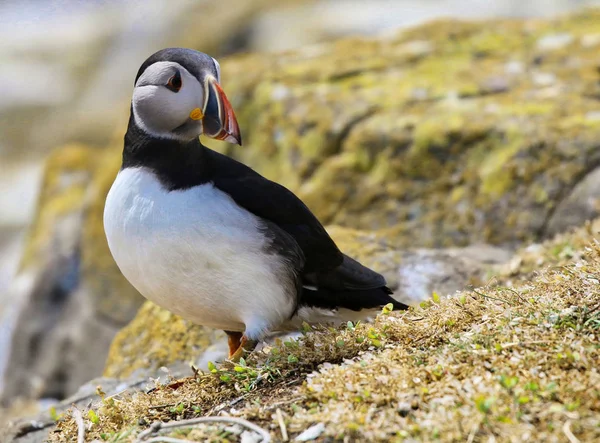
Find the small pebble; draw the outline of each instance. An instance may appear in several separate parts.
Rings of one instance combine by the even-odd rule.
[[[537,41],[537,49],[544,51],[552,51],[560,49],[570,44],[574,39],[573,35],[566,33],[558,33],[544,36]]]
[[[533,74],[532,75],[532,79],[534,83],[538,86],[549,86],[555,83],[556,81],[556,76],[552,73],[541,72],[537,72]]]
[[[262,436],[257,433],[251,431],[245,430],[241,435],[240,439],[241,443],[261,443],[263,440]]]
[[[411,405],[407,402],[401,402],[398,406],[397,410],[401,417],[407,417],[411,410]]]
[[[304,431],[299,435],[295,439],[295,441],[303,442],[310,441],[317,439],[321,435],[325,429],[324,423],[319,423],[312,426]]]
[[[504,65],[504,70],[506,74],[513,75],[517,75],[522,74],[525,70],[524,64],[522,62],[516,61],[510,61]]]
[[[493,76],[495,77],[490,77],[483,81],[481,87],[484,92],[489,93],[499,93],[508,91],[510,88],[509,82],[506,78],[499,76]]]
[[[590,34],[584,35],[581,39],[581,45],[586,48],[588,48],[600,45],[600,33],[596,33],[598,34]]]
[[[585,119],[592,122],[599,121],[600,121],[600,111],[591,111],[585,114]]]

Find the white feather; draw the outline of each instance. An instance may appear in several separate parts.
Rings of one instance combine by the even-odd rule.
[[[148,67],[137,81],[133,92],[132,105],[133,115],[137,123],[145,132],[160,138],[166,138],[188,140],[198,136],[202,131],[202,123],[198,120],[188,133],[182,134],[175,134],[172,130],[189,121],[190,112],[196,108],[203,108],[205,99],[204,88],[195,77],[180,64],[173,62],[156,62]],[[173,92],[165,87],[169,79],[176,71],[180,71],[182,87],[178,92]]]
[[[153,302],[195,323],[220,329],[245,332],[249,338],[259,338],[264,332],[276,328],[291,317],[295,306],[295,294],[286,294],[285,283],[278,278],[285,272],[283,261],[264,252],[267,240],[259,229],[259,220],[252,214],[240,207],[227,195],[209,183],[181,191],[166,191],[153,173],[143,168],[127,168],[119,173],[108,195],[104,215],[104,224],[109,246],[115,260],[123,274],[140,293]]]

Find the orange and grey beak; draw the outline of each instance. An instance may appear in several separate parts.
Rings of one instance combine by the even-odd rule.
[[[241,136],[239,126],[232,107],[224,92],[218,82],[213,77],[208,77],[205,81],[205,102],[202,119],[203,127],[203,133],[207,136],[215,139],[222,140],[240,145],[242,144]]]

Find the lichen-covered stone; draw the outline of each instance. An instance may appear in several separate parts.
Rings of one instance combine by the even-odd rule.
[[[297,192],[324,222],[362,229],[382,229],[404,246],[448,246],[482,242],[505,245],[546,236],[548,219],[569,190],[600,162],[598,100],[600,95],[597,53],[600,45],[588,36],[600,33],[600,10],[549,21],[493,21],[481,23],[439,21],[383,38],[353,38],[284,54],[237,57],[222,63],[224,84],[240,118],[245,147],[219,147]],[[599,213],[597,208],[591,213],[578,213],[579,221]],[[546,43],[559,34],[561,45]]]
[[[561,202],[556,208],[548,222],[548,231],[553,234],[561,233],[580,224],[582,216],[586,218],[591,218],[600,211],[600,167],[598,167],[584,177],[579,182]]]
[[[192,324],[150,302],[146,302],[131,323],[119,332],[112,343],[104,373],[105,377],[127,377],[138,369],[155,368],[169,365],[177,361],[193,362],[197,358],[201,351],[224,334],[204,327]]]
[[[84,208],[86,189],[95,172],[98,161],[103,151],[76,144],[70,144],[52,152],[46,162],[36,211],[21,261],[21,270],[42,265],[41,261],[45,258],[44,253],[58,246],[55,239],[56,232],[60,227],[60,221],[66,217],[76,214],[80,217],[80,211]],[[69,245],[65,248],[70,249],[74,245]]]
[[[47,162],[36,217],[31,229],[18,276],[11,290],[11,297],[19,302],[5,308],[5,318],[11,318],[10,342],[2,352],[8,362],[3,375],[2,401],[7,402],[17,397],[34,398],[41,397],[62,398],[74,392],[82,383],[101,372],[111,342],[117,331],[132,319],[143,299],[129,284],[121,274],[109,253],[102,225],[104,199],[120,165],[118,151],[75,145],[68,145],[53,152]]]

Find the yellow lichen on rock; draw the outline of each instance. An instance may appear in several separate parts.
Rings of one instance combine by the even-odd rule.
[[[477,23],[438,21],[383,38],[352,38],[271,57],[267,55],[236,57],[223,62],[223,74],[240,118],[245,147],[225,149],[228,153],[296,191],[325,223],[371,230],[385,227],[406,245],[431,246],[463,245],[471,242],[511,243],[543,237],[546,221],[562,197],[593,166],[600,129],[597,114],[597,49],[586,36],[600,33],[600,12],[592,9],[584,15],[537,21],[502,20]],[[566,36],[563,46],[544,43],[559,33]]]
[[[80,145],[68,145],[56,149],[47,160],[35,218],[27,239],[18,277],[13,289],[17,303],[7,366],[4,372],[4,387],[1,399],[6,402],[16,397],[33,397],[46,396],[59,398],[72,394],[82,383],[101,372],[109,346],[116,332],[134,316],[143,299],[129,284],[119,271],[109,252],[102,224],[102,216],[105,197],[119,167],[120,147],[105,149]]]
[[[77,214],[84,207],[87,186],[97,166],[98,160],[102,154],[100,150],[77,144],[71,144],[56,150],[51,153],[46,161],[34,222],[30,229],[21,262],[21,269],[37,265],[45,250],[52,247],[51,242],[54,234],[53,229],[58,223],[59,219],[70,214]]]
[[[136,317],[124,328],[119,332],[112,343],[104,372],[104,376],[115,377],[127,377],[137,369],[158,368],[179,361],[191,362],[207,347],[223,334],[201,326],[192,324],[150,302],[146,302],[140,309]]]

